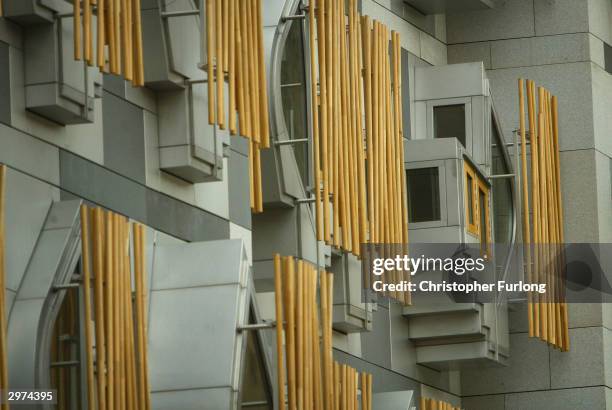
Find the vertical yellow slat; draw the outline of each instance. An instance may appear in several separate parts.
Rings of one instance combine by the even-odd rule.
[[[229,4],[228,11],[229,15],[228,18],[228,25],[229,23],[228,32],[228,66],[229,86],[229,104],[228,108],[229,114],[229,130],[232,135],[236,135],[236,60],[236,17],[235,17],[238,0],[228,0]]]
[[[529,204],[529,191],[527,165],[527,159],[525,117],[525,110],[524,83],[523,79],[519,79],[518,83],[519,93],[519,133],[521,140],[521,170],[522,176],[521,180],[522,184],[522,191],[523,241],[525,256],[525,262],[527,273],[528,281],[532,283],[531,250],[531,233],[529,217],[530,217]],[[528,291],[528,315],[529,337],[535,337],[533,304],[532,299],[533,293]]]
[[[329,187],[329,182],[328,143],[328,127],[327,88],[327,74],[328,70],[326,60],[326,45],[327,39],[325,17],[326,3],[331,0],[319,0],[317,10],[317,43],[319,75],[320,91],[320,116],[321,120],[320,129],[321,134],[320,151],[322,175],[322,186],[323,196],[322,201],[323,223],[323,239],[329,244],[331,239],[330,226]]]
[[[96,62],[98,67],[102,72],[105,68],[106,61],[105,54],[105,31],[106,23],[105,19],[106,7],[106,0],[98,0],[97,5],[97,31]]]
[[[319,137],[319,98],[317,94],[317,87],[318,81],[316,59],[316,50],[317,44],[315,39],[316,29],[316,9],[317,5],[316,0],[310,0],[308,13],[309,17],[309,34],[310,54],[311,104],[312,121],[313,159],[313,167],[315,202],[314,206],[316,229],[316,235],[317,241],[323,241],[323,217],[321,213],[321,169]]]
[[[255,26],[257,34],[257,62],[259,79],[258,77],[259,91],[260,129],[262,148],[270,148],[269,106],[266,76],[265,57],[263,41],[262,1],[263,0],[256,0],[256,24]],[[314,48],[314,43],[310,43],[312,48]]]
[[[93,258],[94,280],[95,327],[96,349],[97,393],[97,398],[98,410],[106,410],[106,404],[106,352],[105,329],[104,282],[104,224],[103,213],[100,208],[92,209],[93,231]]]
[[[293,257],[285,257],[283,261],[284,265],[283,270],[284,270],[283,281],[285,285],[284,294],[285,298],[284,302],[286,322],[286,330],[287,373],[288,389],[288,410],[296,410],[296,366],[295,343],[295,274]]]
[[[221,0],[215,0],[214,10],[215,12],[215,38],[216,42],[215,47],[216,47],[215,56],[216,78],[216,82],[217,110],[216,114],[217,118],[217,124],[221,129],[225,128],[224,92],[223,44],[223,17]]]
[[[81,0],[73,0],[74,7],[73,8],[73,21],[74,57],[75,60],[81,60],[82,56],[82,36],[81,13]]]
[[[133,0],[132,12],[134,17],[133,44],[134,43],[134,77],[133,85],[138,87],[143,86],[145,82],[143,58],[142,28],[141,19],[141,0]]]
[[[216,112],[215,108],[216,98],[216,91],[214,69],[214,61],[216,52],[215,27],[216,16],[215,5],[216,0],[206,0],[206,26],[207,66],[207,82],[208,104],[208,121],[210,125],[216,124]]]
[[[276,341],[277,363],[278,396],[278,401],[280,408],[284,409],[285,397],[285,374],[283,348],[283,330],[284,326],[283,309],[283,284],[281,258],[279,254],[275,254],[274,257],[275,299],[276,325]]]

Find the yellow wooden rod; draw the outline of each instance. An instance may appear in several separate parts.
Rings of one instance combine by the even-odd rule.
[[[208,111],[208,121],[210,125],[216,124],[216,112],[215,108],[216,96],[216,91],[214,71],[214,63],[216,48],[215,31],[215,4],[216,0],[206,0],[206,36],[207,66],[206,64],[207,75]]]
[[[305,350],[306,354],[305,361],[304,377],[305,387],[305,408],[310,409],[314,407],[314,400],[313,393],[314,389],[313,376],[313,361],[318,359],[314,356],[313,351],[314,347],[313,342],[312,332],[310,328],[313,318],[313,307],[314,290],[311,285],[311,278],[313,274],[313,266],[308,263],[305,279],[305,310],[304,321],[306,326],[305,343]]]
[[[123,292],[125,311],[125,325],[124,330],[126,337],[125,351],[126,381],[126,408],[129,410],[137,410],[137,394],[135,370],[135,355],[136,357],[134,338],[134,327],[132,303],[131,271],[130,250],[130,226],[128,222],[124,223],[124,237],[123,268],[124,294]]]
[[[350,248],[353,254],[359,255],[359,248],[358,205],[359,196],[357,162],[357,142],[358,132],[357,119],[360,115],[357,104],[357,86],[356,82],[357,70],[355,53],[356,54],[357,48],[354,44],[354,31],[355,27],[354,14],[355,5],[354,0],[349,0],[348,17],[347,49],[349,58],[347,70],[348,72],[348,83],[347,85],[349,101],[348,107],[349,111],[348,144],[348,171],[346,175],[349,187],[347,200],[350,208],[350,219],[346,230],[350,229]]]
[[[342,129],[340,119],[342,114],[341,109],[341,66],[342,60],[340,60],[341,44],[339,14],[339,0],[331,5],[330,20],[331,27],[332,45],[330,49],[332,57],[332,82],[333,102],[331,106],[331,114],[330,118],[333,118],[330,126],[332,130],[331,137],[330,155],[331,171],[330,176],[333,198],[333,245],[337,247],[341,246],[340,237],[340,217],[341,207],[340,200],[343,195],[340,184],[341,178],[340,173],[342,165],[339,147]]]
[[[357,138],[357,144],[358,156],[357,158],[359,194],[359,239],[360,243],[366,243],[368,227],[367,216],[366,173],[364,138],[363,132],[364,130],[363,118],[364,112],[364,88],[363,77],[364,67],[363,63],[364,51],[361,43],[362,39],[362,32],[361,17],[355,7],[355,25],[356,23],[354,45],[357,49],[356,61],[357,67],[357,80],[358,112],[357,125],[358,129]]]
[[[305,320],[305,309],[308,309],[305,299],[306,287],[307,285],[304,270],[304,265],[302,259],[297,259],[296,296],[296,379],[297,409],[304,409],[304,393],[305,376],[304,372],[305,366],[305,343],[306,333],[310,333]]]
[[[284,294],[285,298],[284,302],[286,322],[286,346],[287,368],[288,394],[288,410],[296,410],[296,363],[295,340],[295,274],[293,257],[283,257],[283,282],[285,285]]]
[[[261,149],[259,143],[255,143],[254,156],[255,183],[256,185],[255,193],[256,205],[256,213],[260,213],[263,212],[263,197],[262,186],[261,163]]]
[[[373,378],[372,374],[368,374],[367,377],[367,386],[368,406],[368,410],[372,410],[372,386]]]
[[[543,146],[542,141],[544,137],[544,118],[540,111],[538,117],[538,137],[537,141],[538,145],[538,156],[537,160],[538,164],[538,179],[536,183],[539,191],[539,198],[540,208],[539,212],[540,240],[539,242],[541,263],[539,274],[542,282],[546,282],[548,278],[546,274],[546,267],[547,260],[545,248],[546,242],[546,234],[547,230],[546,221],[545,194],[544,187],[545,176],[543,156]],[[547,300],[543,296],[540,309],[542,315],[541,326],[541,336],[545,341],[549,341],[548,330],[548,311]],[[540,104],[542,104],[542,97],[540,92]]]
[[[223,25],[222,0],[215,0],[214,11],[215,9],[215,31],[216,35],[215,37],[216,43],[215,45],[216,49],[215,56],[216,78],[217,114],[216,112],[217,120],[217,124],[221,129],[225,129],[224,90],[224,76],[223,53]]]
[[[259,89],[260,128],[262,147],[267,148],[271,147],[270,146],[269,108],[266,75],[265,56],[263,41],[262,1],[263,0],[256,0],[256,14],[257,20],[255,26],[257,34],[258,60],[257,58],[259,81],[258,79],[259,86],[258,91]],[[311,45],[311,49],[314,49],[315,44],[312,41]],[[313,50],[310,52],[314,54]]]
[[[107,27],[109,59],[109,64],[111,73],[118,74],[117,64],[115,50],[116,46],[115,31],[115,12],[116,0],[108,0],[107,17]]]
[[[113,234],[111,239],[113,248],[112,255],[112,266],[113,284],[112,288],[113,296],[113,335],[114,353],[113,357],[114,385],[114,409],[121,410],[120,398],[121,394],[121,376],[120,372],[121,358],[120,336],[121,330],[121,323],[122,319],[120,309],[120,290],[121,282],[119,272],[119,258],[120,247],[119,245],[120,231],[119,214],[112,213]]]
[[[556,95],[552,99],[553,131],[553,142],[555,161],[556,184],[559,228],[559,237],[560,245],[563,246],[564,242],[563,209],[562,197],[560,179],[560,156],[559,135],[558,112],[558,101]],[[561,305],[561,311],[563,327],[563,331],[562,335],[563,339],[563,351],[569,351],[569,342],[567,308],[567,304],[563,303]],[[561,256],[563,264],[564,257],[563,252]]]
[[[352,184],[350,173],[351,151],[350,136],[352,132],[352,115],[353,111],[351,103],[350,86],[350,77],[348,60],[349,58],[346,36],[346,31],[344,6],[344,2],[336,2],[336,10],[337,28],[340,54],[338,58],[339,64],[339,82],[338,86],[340,91],[340,113],[342,120],[342,124],[339,124],[339,133],[334,149],[338,151],[338,157],[339,165],[337,177],[338,187],[340,193],[339,202],[339,207],[341,232],[341,245],[347,251],[352,252],[352,246],[350,241],[351,231],[350,221],[352,220],[351,210],[355,205],[348,198],[354,198],[352,190]]]
[[[259,72],[260,66],[258,60],[258,54],[259,50],[258,45],[256,5],[254,0],[247,2],[247,7],[249,15],[249,22],[248,26],[249,30],[249,51],[250,71],[249,69],[250,80],[249,84],[251,88],[251,116],[253,124],[253,135],[258,143],[262,143],[261,122],[260,87],[260,76]]]
[[[114,344],[114,321],[116,320],[113,307],[114,301],[114,295],[113,288],[114,284],[113,275],[113,219],[111,211],[105,212],[105,236],[104,240],[105,250],[105,309],[106,329],[105,333],[107,342],[107,370],[106,375],[107,379],[106,383],[107,401],[107,408],[111,410],[115,408],[114,403],[114,391],[115,387],[114,376],[114,357],[115,353]]]
[[[121,0],[115,0],[114,9],[115,17],[114,15],[115,45],[115,51],[116,67],[118,74],[123,75],[123,64],[121,52],[122,45],[121,44],[121,7],[122,5]]]
[[[248,22],[249,23],[247,2],[239,1],[240,9],[239,17],[240,17],[241,42],[242,50],[240,57],[242,65],[241,74],[242,84],[244,91],[244,101],[243,112],[241,112],[241,134],[247,136],[254,140],[251,111],[250,106],[252,104],[251,91],[250,63],[249,50],[250,45],[249,38],[250,36]],[[244,134],[242,132],[243,118],[244,120]]]
[[[331,408],[331,389],[333,385],[330,372],[331,369],[329,361],[328,349],[331,349],[328,331],[327,330],[327,323],[329,314],[328,297],[327,295],[328,291],[327,274],[323,271],[319,271],[320,282],[320,304],[322,323],[322,332],[323,352],[322,356],[323,366],[323,385],[324,405],[324,409],[327,410]]]
[[[235,135],[237,131],[236,116],[236,43],[236,19],[235,17],[237,5],[237,0],[228,0],[229,4],[228,9],[229,16],[228,41],[228,71],[229,83],[228,87],[229,91],[229,105],[228,109],[229,113],[229,127],[230,134]]]
[[[519,79],[518,83],[519,93],[519,132],[521,140],[521,158],[522,188],[523,240],[525,255],[525,261],[528,279],[531,284],[532,281],[531,258],[531,237],[529,217],[530,216],[529,205],[529,189],[527,177],[527,159],[525,118],[524,83],[523,79]],[[528,292],[528,315],[529,337],[535,337],[532,297],[532,293]]]
[[[87,397],[90,408],[94,408],[93,404],[95,399],[94,374],[93,351],[93,338],[91,324],[92,317],[91,308],[90,253],[90,240],[88,210],[87,205],[81,205],[80,210],[81,229],[82,251],[82,269],[83,279],[82,283],[83,289],[83,293],[85,340],[86,370],[86,379]],[[86,0],[86,4],[90,1]]]
[[[317,308],[316,299],[317,277],[314,271],[311,271],[310,280],[310,297],[311,299],[310,306],[312,329],[311,333],[313,342],[314,374],[314,393],[315,397],[314,404],[316,409],[323,409],[323,372],[321,366],[320,326],[320,323]]]
[[[106,61],[105,54],[105,24],[106,26],[105,17],[106,9],[105,0],[98,0],[97,5],[97,41],[96,52],[97,56],[96,61],[98,67],[102,72],[105,68]]]
[[[105,334],[104,277],[104,226],[103,213],[100,208],[91,209],[93,247],[92,245],[93,260],[94,286],[95,335],[96,343],[96,365],[97,375],[96,379],[97,393],[97,404],[99,410],[106,410],[106,396],[105,392],[106,384],[106,349]]]
[[[321,175],[319,133],[319,107],[317,91],[318,80],[316,62],[316,42],[315,38],[316,26],[316,0],[310,0],[308,13],[309,19],[309,31],[310,57],[311,101],[312,123],[313,155],[314,171],[315,211],[316,235],[317,241],[323,241],[323,222],[321,212]],[[267,134],[265,134],[269,141],[269,129]],[[269,110],[265,109],[266,114]]]
[[[74,11],[73,18],[73,27],[74,49],[74,60],[82,60],[82,35],[81,14],[81,0],[73,0],[74,5],[73,10]]]
[[[126,19],[127,26],[126,31],[126,45],[127,49],[126,60],[126,79],[134,83],[134,54],[133,41],[134,43],[133,35],[134,15],[133,4],[131,0],[125,0],[125,13],[127,14]]]
[[[135,59],[134,86],[140,87],[145,85],[145,81],[143,55],[142,30],[141,17],[141,0],[133,0],[133,5],[132,9],[134,14],[134,25],[133,36]]]
[[[278,401],[280,408],[284,408],[285,398],[285,373],[283,349],[283,330],[284,326],[283,309],[283,283],[281,259],[280,254],[274,254],[273,260],[274,264],[275,292],[276,331],[277,372],[278,390]]]
[[[6,166],[0,163],[0,357],[1,361],[0,368],[0,389],[4,395],[3,399],[2,410],[8,410],[9,406],[6,395],[6,391],[8,388],[8,371],[7,338],[7,318],[5,302],[5,290],[6,284],[5,273],[5,248],[6,244],[5,239],[6,198]]]
[[[325,17],[326,3],[331,0],[318,0],[318,7],[312,7],[311,10],[317,12],[317,43],[320,93],[320,114],[321,122],[320,127],[321,139],[319,152],[321,157],[322,183],[323,196],[322,201],[323,223],[323,239],[329,244],[331,239],[330,226],[329,191],[328,145],[328,135],[327,80],[327,75],[328,69],[326,65],[326,42],[327,42]],[[311,55],[311,64],[314,70],[315,65],[313,57]]]
[[[85,52],[84,54],[86,63],[91,66],[93,65],[93,47],[92,28],[91,24],[92,20],[92,10],[90,0],[84,0],[83,5],[83,31]]]
[[[531,162],[531,196],[533,203],[532,217],[533,225],[533,245],[534,243],[533,267],[532,271],[534,281],[538,281],[540,265],[539,261],[540,247],[539,241],[540,235],[539,209],[538,170],[537,162],[538,154],[536,121],[535,110],[535,100],[534,83],[530,79],[527,83],[528,107],[529,130],[530,134]],[[540,303],[540,296],[534,293],[534,333],[536,337],[541,337],[541,327],[540,312],[542,307]]]
[[[363,77],[364,91],[365,121],[366,143],[367,190],[367,196],[363,206],[367,206],[368,232],[368,240],[372,242],[374,230],[374,210],[373,206],[374,188],[373,150],[372,145],[373,124],[372,101],[372,76],[371,63],[372,59],[371,54],[371,25],[369,16],[363,16],[361,19],[361,40],[363,52],[363,61],[364,73]]]
[[[222,20],[221,27],[218,32],[222,37],[222,54],[224,71],[226,71],[229,66],[229,16],[230,18],[229,6],[230,0],[221,0],[222,4]]]
[[[235,28],[235,39],[236,43],[235,50],[235,71],[237,108],[239,127],[238,133],[243,136],[249,138],[246,129],[245,106],[245,78],[243,69],[244,65],[243,40],[244,32],[241,26],[241,2],[238,0],[234,0],[235,2],[234,24]]]
[[[125,349],[126,343],[126,334],[125,329],[127,317],[126,317],[125,294],[127,291],[125,284],[125,265],[124,267],[126,250],[125,231],[125,218],[118,215],[118,253],[117,251],[118,267],[117,273],[118,281],[118,301],[119,319],[118,323],[119,343],[119,397],[120,409],[125,410],[126,406],[126,389],[127,385],[126,370],[126,353]]]
[[[130,28],[129,24],[128,5],[129,0],[121,0],[121,8],[120,12],[121,22],[120,30],[121,36],[121,44],[122,66],[122,72],[125,79],[129,81],[133,79],[130,65],[129,64],[130,56],[129,51],[129,34]]]
[[[376,82],[377,102],[376,108],[378,112],[377,115],[377,123],[378,127],[376,136],[377,164],[377,174],[376,193],[375,193],[377,204],[377,228],[378,232],[377,237],[377,242],[384,242],[384,210],[383,206],[384,182],[384,169],[385,165],[384,154],[384,137],[385,115],[384,106],[383,61],[384,56],[383,25],[377,22],[378,30],[376,31],[377,37],[377,41],[376,74]]]

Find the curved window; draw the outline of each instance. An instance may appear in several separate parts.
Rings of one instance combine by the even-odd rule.
[[[494,232],[494,238],[496,243],[510,243],[512,238],[512,230],[514,214],[512,187],[510,178],[492,178],[493,204]],[[507,162],[507,158],[504,154],[505,147],[498,130],[494,114],[492,114],[491,123],[491,139],[492,143],[491,148],[492,170],[492,175],[507,174],[511,173],[511,168]]]
[[[285,42],[281,65],[281,92],[284,117],[289,139],[303,139],[308,138],[307,100],[306,65],[304,58],[304,44],[303,31],[299,22],[292,22]],[[292,144],[304,187],[309,187],[308,143]]]

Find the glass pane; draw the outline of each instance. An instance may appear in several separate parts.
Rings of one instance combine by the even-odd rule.
[[[471,226],[475,224],[474,216],[473,188],[473,179],[471,175],[467,174],[466,181],[467,206],[468,222]]]
[[[439,106],[434,107],[434,138],[457,138],[463,146],[466,146],[466,135],[465,112],[465,105],[464,104]]]
[[[493,206],[494,233],[495,243],[510,243],[512,231],[513,211],[512,200],[513,202],[511,181],[507,178],[496,178],[492,180]],[[495,123],[495,119],[493,116],[491,122],[492,127],[491,131],[492,139],[492,156],[492,172],[494,175],[510,173],[510,168],[506,162],[503,152],[502,141]]]
[[[415,222],[436,221],[440,220],[440,201],[439,172],[437,166],[431,168],[411,169],[406,171],[408,199],[409,222]]]
[[[306,86],[305,75],[304,48],[301,26],[298,22],[294,22],[291,26],[287,37],[283,53],[281,69],[281,91],[285,124],[290,139],[303,139],[308,137]],[[309,176],[308,159],[308,144],[299,143],[293,145],[294,152],[304,187],[308,187]]]
[[[479,205],[480,235],[481,251],[486,253],[487,249],[487,232],[486,213],[487,215],[486,208],[487,206],[486,195],[480,188],[479,191]]]
[[[242,409],[268,410],[272,410],[268,384],[263,362],[263,354],[260,348],[257,336],[257,332],[250,332],[247,336],[247,342],[245,360],[246,361],[241,392]],[[250,323],[255,323],[251,314]]]

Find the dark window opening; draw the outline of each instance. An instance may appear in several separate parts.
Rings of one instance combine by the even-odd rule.
[[[466,133],[465,110],[465,104],[459,104],[455,105],[437,106],[433,108],[434,138],[457,138],[465,148],[466,144]]]
[[[406,171],[408,202],[409,222],[415,222],[438,221],[441,219],[440,214],[440,200],[439,171],[438,167],[411,169]]]
[[[481,251],[484,255],[488,253],[488,235],[487,228],[488,230],[487,215],[487,198],[486,193],[479,189],[479,207],[480,237]]]
[[[473,191],[473,177],[469,174],[467,174],[466,187],[467,203],[466,207],[468,212],[468,224],[473,225],[475,224],[474,215]]]

